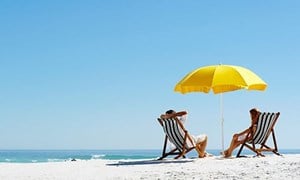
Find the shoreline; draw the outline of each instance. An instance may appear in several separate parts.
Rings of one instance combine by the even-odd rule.
[[[0,163],[28,163],[51,162],[62,162],[69,161],[73,159],[80,160],[92,160],[96,159],[109,160],[136,160],[151,159],[155,159],[161,156],[162,150],[156,149],[126,149],[104,150],[60,150],[55,150],[0,150]],[[300,154],[300,149],[281,149],[280,152],[282,154]],[[219,156],[221,151],[217,149],[208,149],[207,152],[215,156]],[[197,151],[192,151],[187,154],[187,158],[194,158],[198,157]],[[248,155],[250,156],[255,154],[250,151],[244,150],[242,155]],[[234,151],[233,154],[235,155],[237,152]],[[267,152],[265,154],[273,154]]]
[[[225,159],[220,156],[215,156],[206,158],[182,159],[178,160],[168,159],[160,161],[156,160],[86,160],[59,162],[27,163],[0,163],[0,179],[18,179],[23,180],[46,179],[60,180],[65,179],[85,179],[89,180],[98,179],[300,179],[300,154],[283,154],[282,156],[272,155],[268,155],[264,157],[231,158]]]

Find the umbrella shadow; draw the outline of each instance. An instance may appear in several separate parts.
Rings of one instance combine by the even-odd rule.
[[[156,164],[160,164],[177,163],[185,163],[192,162],[195,160],[191,159],[186,159],[182,160],[141,160],[131,161],[133,160],[127,161],[119,161],[115,163],[106,164],[106,165],[111,166],[118,166],[135,165],[143,165]]]

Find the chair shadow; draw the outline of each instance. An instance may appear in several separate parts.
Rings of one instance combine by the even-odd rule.
[[[176,163],[184,163],[193,162],[193,159],[176,160],[157,160],[153,159],[155,160],[141,160],[131,161],[133,160],[129,161],[120,161],[116,163],[112,163],[108,164],[105,165],[112,166],[118,166],[135,165],[144,165],[155,164],[159,164]]]

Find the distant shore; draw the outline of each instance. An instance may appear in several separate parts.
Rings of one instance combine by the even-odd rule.
[[[81,160],[61,162],[33,163],[0,163],[0,179],[10,180],[11,179],[26,180],[45,179],[58,180],[69,179],[76,180],[83,179],[87,180],[100,179],[300,179],[300,154],[283,154],[282,156],[268,155],[265,157],[258,157],[236,158],[225,159],[220,156],[216,156],[200,159],[196,158],[175,160],[169,159],[161,161],[153,160],[126,160],[122,161],[118,160]]]

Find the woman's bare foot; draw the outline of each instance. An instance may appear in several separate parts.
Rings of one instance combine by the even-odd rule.
[[[222,154],[224,158],[228,158],[231,157],[231,154],[228,153],[228,150],[223,151],[225,152],[221,152],[221,156]]]
[[[214,156],[213,155],[206,152],[205,152],[197,157],[201,158],[208,157]]]
[[[204,158],[205,157],[205,153],[202,153],[198,155],[198,158]]]

